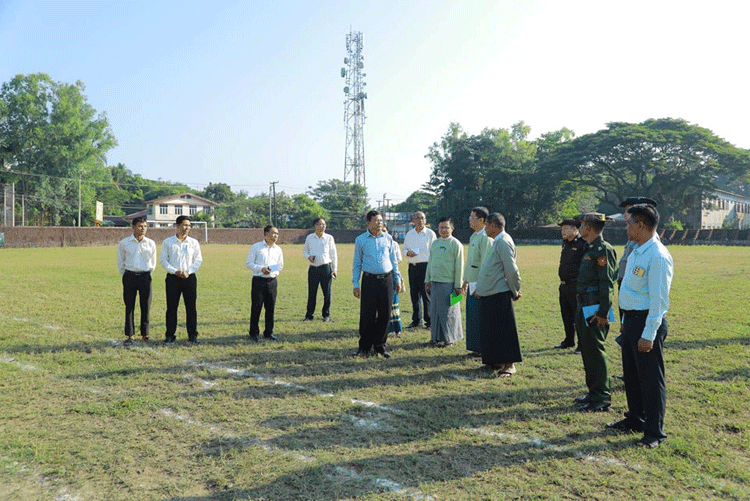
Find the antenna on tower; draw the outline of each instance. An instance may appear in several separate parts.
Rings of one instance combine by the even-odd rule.
[[[364,101],[367,97],[363,87],[367,84],[363,81],[364,58],[362,54],[363,40],[361,32],[350,31],[346,38],[347,55],[344,59],[345,67],[341,67],[341,75],[345,80],[344,92],[346,97],[344,104],[344,120],[346,131],[344,182],[351,176],[353,184],[365,186],[364,131],[365,114]]]

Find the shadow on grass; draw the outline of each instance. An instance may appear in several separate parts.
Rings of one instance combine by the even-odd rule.
[[[531,463],[594,457],[602,452],[602,447],[591,445],[589,441],[602,438],[600,432],[556,437],[545,442],[533,441],[516,441],[508,444],[496,443],[503,440],[492,437],[483,443],[472,442],[448,447],[432,447],[410,453],[374,455],[365,459],[354,459],[316,465],[276,477],[273,481],[250,487],[229,487],[205,497],[173,497],[170,501],[207,501],[221,499],[265,499],[326,500],[353,499],[373,493],[391,494],[419,499],[425,498],[430,493],[422,490],[425,484],[450,482],[470,478],[476,474],[497,468],[510,467]],[[234,450],[248,447],[240,440],[212,440],[201,445],[205,454],[220,456]],[[632,447],[633,438],[624,436],[620,439],[607,442],[606,451],[609,456],[618,451]],[[475,494],[481,496],[482,486],[477,484],[471,488]],[[360,441],[359,446],[370,446],[368,442]]]

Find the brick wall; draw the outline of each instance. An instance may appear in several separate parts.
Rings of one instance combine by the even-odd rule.
[[[93,227],[0,227],[0,232],[4,233],[4,246],[10,248],[78,246],[99,246],[116,245],[118,241],[132,233],[131,228]],[[750,246],[750,230],[660,230],[659,234],[665,244],[694,245],[729,245]],[[263,239],[263,230],[258,228],[238,229],[208,228],[208,243],[250,245]],[[508,231],[518,244],[558,244],[561,240],[560,229],[552,227]],[[305,237],[313,231],[309,229],[281,229],[278,243],[297,244],[304,244]],[[616,246],[624,245],[627,240],[626,229],[622,226],[612,226],[604,229],[604,237],[610,243]],[[356,237],[365,230],[328,230],[338,243],[353,243]],[[166,238],[174,234],[176,230],[167,228],[149,228],[147,235],[159,245]],[[453,235],[464,243],[468,243],[472,230],[456,230]],[[203,243],[205,238],[204,228],[194,227],[189,234]]]

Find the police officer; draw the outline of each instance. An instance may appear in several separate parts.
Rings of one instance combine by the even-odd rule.
[[[577,295],[576,325],[589,394],[575,399],[581,411],[588,412],[607,411],[611,404],[607,358],[605,351],[605,342],[609,327],[609,314],[612,307],[614,284],[617,277],[617,267],[616,252],[602,237],[605,221],[612,219],[600,213],[587,213],[580,216],[581,223],[580,230],[581,236],[588,242],[588,248],[581,261],[576,291]],[[590,314],[587,307],[596,306]],[[587,308],[587,314],[582,310]]]
[[[563,240],[558,273],[560,279],[559,294],[559,300],[566,338],[554,348],[561,349],[574,347],[576,339],[575,318],[577,304],[576,295],[576,290],[580,264],[583,256],[588,248],[588,244],[580,235],[578,229],[580,221],[573,219],[565,219],[559,224]],[[576,353],[581,352],[577,348]]]

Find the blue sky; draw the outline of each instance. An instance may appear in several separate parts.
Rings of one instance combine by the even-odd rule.
[[[346,55],[345,38],[350,29],[363,32],[367,92],[365,136],[366,180],[371,200],[401,201],[428,180],[432,165],[424,157],[430,145],[439,140],[453,120],[473,135],[486,127],[507,128],[521,119],[532,128],[532,137],[567,126],[578,135],[594,132],[614,121],[638,122],[650,118],[679,117],[707,128],[739,147],[750,148],[750,101],[745,70],[750,37],[746,24],[750,8],[737,1],[572,1],[556,0],[287,1],[0,0],[0,81],[6,82],[17,74],[43,72],[60,82],[83,81],[89,101],[99,112],[105,112],[119,145],[108,154],[109,164],[121,163],[148,178],[183,182],[201,190],[208,182],[224,182],[253,194],[267,192],[270,181],[289,194],[303,193],[320,180],[344,177],[344,82],[339,73]]]

